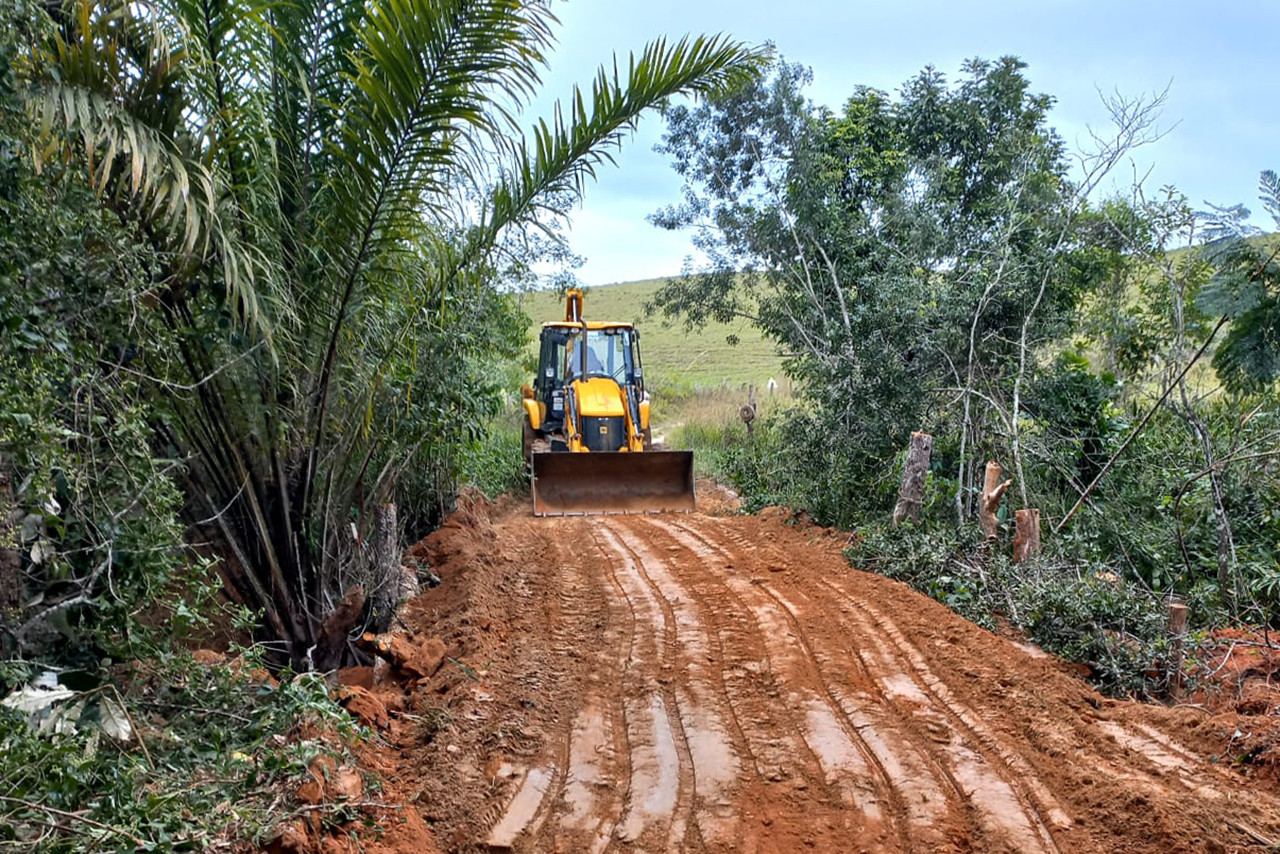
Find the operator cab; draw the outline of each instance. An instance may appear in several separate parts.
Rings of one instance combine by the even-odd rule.
[[[543,432],[561,432],[565,416],[565,386],[571,382],[598,377],[612,379],[622,388],[634,388],[637,398],[643,397],[644,389],[638,342],[638,332],[631,326],[588,326],[585,333],[585,347],[583,324],[547,324],[542,328],[539,368],[534,385],[535,398],[546,406]]]

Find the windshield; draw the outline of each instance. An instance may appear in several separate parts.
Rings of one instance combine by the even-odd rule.
[[[631,330],[626,328],[589,329],[586,339],[587,376],[608,376],[621,384],[633,383],[634,367],[632,361]],[[583,333],[575,331],[569,334],[569,346],[566,350],[566,376],[577,378],[581,372],[581,355],[578,348]]]

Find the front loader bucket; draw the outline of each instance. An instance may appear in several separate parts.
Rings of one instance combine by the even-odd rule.
[[[689,512],[695,509],[693,470],[693,455],[691,451],[648,451],[635,453],[623,452],[548,452],[532,454],[533,481],[532,488],[534,516],[602,513]]]

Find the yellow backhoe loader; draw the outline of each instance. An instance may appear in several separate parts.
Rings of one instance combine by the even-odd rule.
[[[572,288],[567,293],[564,320],[542,325],[538,373],[532,386],[522,387],[524,453],[532,474],[533,514],[560,515],[693,511],[695,505],[692,451],[653,451],[649,419],[650,401],[645,391],[638,332],[630,323],[586,321],[583,316],[583,292]]]

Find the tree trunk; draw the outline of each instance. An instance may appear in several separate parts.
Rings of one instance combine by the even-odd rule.
[[[374,556],[369,583],[372,603],[371,630],[377,633],[383,633],[389,629],[400,598],[402,579],[397,523],[397,509],[395,503],[379,504],[375,511]]]
[[[1011,479],[1001,482],[1002,468],[996,461],[989,461],[986,465],[984,485],[979,508],[979,520],[986,542],[993,542],[997,539],[998,523],[997,512],[1001,499],[1012,483]]]
[[[913,432],[911,439],[898,498],[893,512],[892,523],[895,527],[908,517],[914,522],[919,522],[922,506],[925,483],[929,468],[933,439],[931,435],[921,432]]]
[[[343,598],[333,610],[328,613],[322,621],[315,645],[309,651],[311,669],[318,672],[330,672],[341,667],[351,629],[356,626],[365,607],[366,599],[363,587],[356,585],[347,591]]]
[[[1170,688],[1173,696],[1180,699],[1183,695],[1184,685],[1182,669],[1183,659],[1183,646],[1189,613],[1188,605],[1174,599],[1169,606],[1169,630],[1171,637],[1171,654],[1169,667],[1170,675]]]
[[[1040,510],[1036,508],[1022,509],[1016,511],[1016,528],[1014,544],[1014,561],[1019,564],[1039,555],[1041,549],[1040,526]]]
[[[1233,570],[1236,564],[1236,556],[1233,532],[1224,499],[1224,492],[1220,474],[1216,467],[1216,455],[1208,428],[1188,402],[1184,416],[1192,432],[1200,444],[1210,482],[1213,513],[1217,538],[1217,577],[1221,596],[1233,614],[1237,612],[1236,594]]]
[[[15,522],[20,516],[14,503],[9,472],[0,467],[0,613],[16,611],[22,606],[21,552],[12,546],[17,546],[17,526]]]

